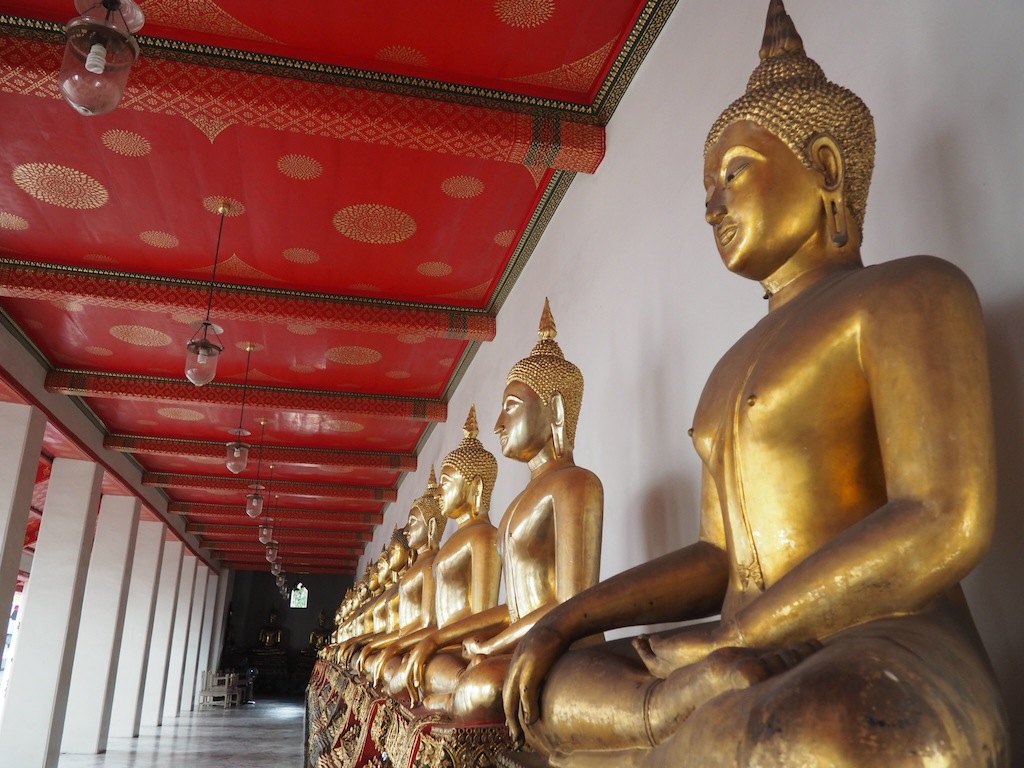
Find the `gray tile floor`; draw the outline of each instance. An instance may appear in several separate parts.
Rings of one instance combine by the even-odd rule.
[[[263,700],[251,705],[223,710],[214,709],[185,713],[157,728],[143,727],[137,739],[113,738],[109,740],[107,753],[99,755],[81,755],[61,754],[57,768],[235,768],[301,768],[303,761],[304,709],[301,701],[285,701]]]

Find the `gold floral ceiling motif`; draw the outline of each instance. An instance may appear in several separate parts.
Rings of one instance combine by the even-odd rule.
[[[152,147],[149,141],[141,135],[131,131],[116,129],[111,129],[102,134],[101,141],[110,150],[118,154],[129,157],[141,157],[150,154]]]
[[[192,409],[177,407],[165,407],[158,409],[157,413],[163,417],[169,419],[181,421],[200,421],[205,419],[204,414],[198,411]]]
[[[446,263],[434,261],[419,264],[416,269],[419,274],[430,277],[443,277],[449,275],[453,270],[452,266]]]
[[[506,78],[511,81],[554,88],[579,93],[587,92],[602,70],[616,41],[612,40],[593,53],[577,61],[568,63],[546,72],[525,76]]]
[[[112,257],[105,254],[90,253],[83,256],[83,260],[88,262],[99,263],[116,264],[117,260]]]
[[[142,232],[139,236],[142,241],[148,245],[159,248],[168,249],[172,249],[178,247],[179,241],[177,237],[169,233],[150,230]]]
[[[227,217],[237,217],[243,215],[246,211],[246,206],[240,201],[234,198],[224,195],[206,196],[202,202],[205,209],[211,213],[220,215],[219,207],[222,203],[226,203],[229,209],[223,214]]]
[[[29,222],[25,219],[12,213],[0,211],[0,229],[21,231],[29,229]]]
[[[380,61],[395,63],[405,65],[421,67],[425,67],[429,66],[429,60],[423,53],[416,49],[409,46],[399,45],[391,45],[381,49],[376,53],[375,58]]]
[[[87,174],[69,167],[48,163],[28,163],[16,166],[12,172],[13,181],[24,191],[39,200],[61,207],[72,209],[93,209],[101,207],[109,201],[109,193],[101,183]]]
[[[178,0],[149,0],[142,5],[148,24],[155,25],[163,25],[179,29],[209,33],[257,41],[278,43],[279,41],[239,21],[210,0],[189,0],[185,2]]]
[[[282,254],[285,259],[294,263],[301,264],[310,264],[317,263],[320,259],[319,254],[313,250],[305,248],[287,248]]]
[[[514,242],[516,235],[516,230],[513,230],[504,230],[496,234],[493,241],[499,246],[507,248]]]
[[[277,169],[286,176],[298,180],[309,180],[317,178],[323,174],[323,166],[319,161],[309,156],[293,154],[280,157],[277,162]]]
[[[406,240],[416,232],[416,221],[408,214],[396,208],[380,204],[357,204],[339,210],[333,218],[333,224],[340,233],[354,240],[372,244],[394,244]]]
[[[442,183],[441,188],[444,193],[453,198],[471,198],[476,197],[483,193],[484,189],[484,184],[480,179],[470,176],[455,176],[445,179]]]
[[[323,431],[336,432],[358,432],[363,430],[364,426],[361,423],[344,420],[326,420],[321,424]]]
[[[495,0],[494,7],[495,13],[502,22],[510,26],[518,28],[533,28],[541,25],[551,18],[555,10],[554,0]]]
[[[64,311],[75,313],[84,311],[85,305],[80,301],[73,298],[66,298],[62,299],[54,299],[50,301],[53,306]]]
[[[304,336],[315,335],[317,331],[315,326],[303,324],[289,324],[285,327],[288,331],[296,335]]]
[[[326,358],[333,362],[346,365],[369,365],[379,362],[382,358],[382,354],[378,351],[371,348],[356,346],[342,346],[329,349],[325,354]]]
[[[148,347],[161,347],[170,345],[173,341],[170,336],[156,329],[143,326],[131,325],[120,325],[109,328],[110,334],[121,341],[137,346]]]
[[[84,346],[84,351],[92,355],[104,357],[111,356],[113,355],[113,351],[104,347],[90,345],[85,347]]]

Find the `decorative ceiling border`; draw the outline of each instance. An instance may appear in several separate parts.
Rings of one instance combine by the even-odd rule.
[[[299,79],[453,102],[468,106],[481,106],[527,113],[539,117],[557,116],[579,122],[598,125],[606,125],[643,60],[679,0],[648,0],[600,88],[592,104],[544,98],[480,87],[378,72],[260,53],[140,35],[138,39],[145,55],[182,62]],[[0,25],[14,35],[51,42],[60,42],[64,36],[64,25],[7,14],[0,14]]]

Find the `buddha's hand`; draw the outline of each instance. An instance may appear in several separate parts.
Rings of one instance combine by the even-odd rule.
[[[469,661],[470,666],[474,666],[491,654],[493,650],[486,636],[481,635],[466,639],[463,643],[463,654]]]
[[[367,644],[361,648],[354,664],[355,668],[358,673],[363,674],[366,668],[366,663],[369,656],[373,653],[373,649]]]
[[[543,618],[521,640],[513,656],[503,689],[503,702],[507,724],[516,745],[523,744],[523,728],[533,724],[539,717],[539,699],[540,687],[555,661],[568,649],[571,643],[558,629],[544,624]]]
[[[398,652],[393,645],[389,645],[382,651],[381,656],[375,669],[373,672],[372,685],[375,689],[379,689],[383,678],[384,671],[390,661]]]
[[[702,625],[676,634],[666,636],[652,635],[640,635],[632,640],[632,644],[650,673],[658,678],[666,678],[675,670],[697,663],[716,650],[723,648],[738,648],[747,646],[734,624],[715,623]]]
[[[425,694],[425,672],[427,664],[439,649],[437,644],[432,637],[428,636],[421,640],[410,652],[406,661],[407,667],[406,689],[410,696],[413,705],[417,705],[422,701]]]

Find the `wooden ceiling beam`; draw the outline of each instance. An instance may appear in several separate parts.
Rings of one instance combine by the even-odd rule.
[[[243,287],[220,283],[214,289],[215,320],[219,323],[226,321],[258,321],[274,324],[301,324],[321,329],[379,333],[477,341],[492,341],[496,332],[496,320],[487,314],[460,309],[373,302],[304,292]],[[201,320],[209,299],[209,283],[204,281],[154,277],[102,269],[74,267],[4,258],[0,258],[0,297],[53,301],[70,300],[86,306],[168,313],[195,311]]]
[[[444,422],[447,416],[447,405],[437,400],[384,396],[376,396],[250,385],[246,386],[215,382],[199,388],[184,379],[132,375],[110,372],[84,371],[57,368],[47,373],[44,385],[48,391],[73,396],[132,401],[159,402],[241,408],[244,393],[247,407],[318,413],[322,415],[355,416],[435,422]]]
[[[254,526],[258,526],[265,518],[272,518],[274,523],[317,523],[331,526],[338,530],[344,530],[346,525],[352,530],[371,529],[382,522],[384,515],[380,512],[356,512],[300,509],[275,507],[271,509],[265,509],[263,517],[253,522]],[[169,512],[185,516],[189,521],[212,520],[228,517],[236,518],[240,515],[244,516],[241,504],[204,504],[184,502],[171,502],[168,506]]]
[[[360,452],[286,446],[252,445],[248,457],[253,461],[283,465],[304,465],[361,469],[375,469],[404,472],[417,470],[417,458],[414,454]],[[133,454],[218,459],[225,458],[225,442],[217,442],[118,434],[111,434],[104,438],[103,446],[111,450]]]

